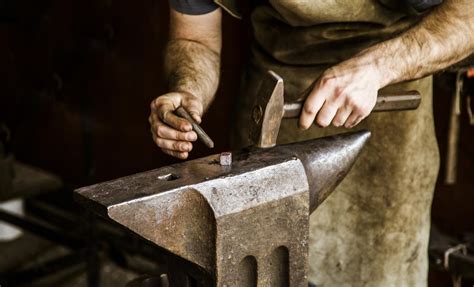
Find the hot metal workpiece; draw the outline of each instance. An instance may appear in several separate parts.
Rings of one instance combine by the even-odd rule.
[[[86,206],[113,220],[159,246],[199,266],[212,276],[215,286],[307,286],[309,216],[347,174],[370,135],[367,130],[264,149],[249,149],[233,153],[232,166],[220,166],[218,155],[185,162],[79,189],[75,192],[77,200]]]

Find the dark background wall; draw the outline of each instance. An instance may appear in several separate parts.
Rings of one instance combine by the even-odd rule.
[[[167,91],[162,74],[162,55],[167,35],[168,10],[167,1],[81,0],[63,0],[59,1],[18,1],[14,8],[14,19],[0,25],[2,73],[2,114],[6,116],[14,133],[13,145],[17,158],[38,165],[62,175],[66,179],[77,183],[103,180],[168,164],[175,161],[159,152],[152,142],[147,119],[151,100]],[[212,152],[197,144],[193,157],[198,157],[229,148],[226,133],[229,129],[231,99],[237,95],[240,79],[239,73],[244,63],[246,26],[229,17],[225,17],[223,79],[217,99],[209,112],[203,125],[215,140],[217,149]]]
[[[162,74],[162,54],[167,35],[168,10],[167,1],[151,0],[129,1],[123,0],[4,0],[0,2],[0,117],[7,121],[13,133],[12,147],[17,159],[57,173],[70,183],[80,185],[101,181],[169,164],[176,161],[160,153],[152,142],[147,121],[150,100],[167,91]],[[225,14],[222,79],[216,100],[205,118],[203,126],[216,142],[216,149],[211,151],[198,144],[192,154],[194,158],[228,149],[228,132],[231,126],[232,101],[237,97],[241,70],[244,66],[250,35],[248,20],[238,21]],[[462,115],[459,184],[447,188],[440,180],[436,191],[432,214],[434,222],[444,231],[454,234],[474,229],[474,137],[474,127],[468,126],[464,110]],[[443,161],[445,149],[450,98],[453,88],[453,76],[439,75],[435,87],[435,109],[437,130]],[[432,273],[431,286],[448,286],[449,278],[443,273]]]

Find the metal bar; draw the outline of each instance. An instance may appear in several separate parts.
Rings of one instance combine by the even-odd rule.
[[[455,85],[455,89],[454,94],[452,98],[448,134],[448,138],[446,155],[445,174],[444,183],[447,185],[451,185],[456,183],[457,179],[457,174],[458,154],[460,125],[461,103],[461,96],[463,81],[463,75],[466,71],[462,70],[457,72],[456,76]]]
[[[59,232],[53,228],[27,219],[16,216],[4,211],[0,211],[0,220],[9,223],[53,242],[57,243],[66,247],[75,249],[84,245],[78,238],[67,235]]]
[[[48,225],[52,225],[57,228],[61,230],[62,229],[71,230],[71,226],[75,227],[75,229],[80,229],[80,226],[77,226],[77,222],[79,221],[79,214],[74,214],[46,201],[41,201],[34,199],[32,200],[27,200],[25,203],[25,207],[28,213],[28,215],[33,217],[42,221],[46,221]]]

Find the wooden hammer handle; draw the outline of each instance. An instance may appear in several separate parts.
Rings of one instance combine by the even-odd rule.
[[[417,109],[420,104],[421,100],[421,94],[417,91],[407,91],[403,93],[391,94],[387,94],[379,95],[375,106],[372,112],[394,111],[411,110]],[[296,118],[300,116],[304,101],[298,101],[297,102],[285,103],[284,107],[284,111],[283,118]]]

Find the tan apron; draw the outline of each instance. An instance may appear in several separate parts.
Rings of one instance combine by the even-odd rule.
[[[337,189],[311,217],[310,232],[310,281],[318,286],[426,286],[428,266],[427,248],[430,222],[430,207],[439,165],[439,155],[435,137],[432,110],[432,78],[427,78],[386,88],[393,90],[418,89],[423,95],[422,103],[417,111],[383,113],[373,114],[355,129],[370,129],[374,135],[350,173]],[[271,1],[254,9],[252,15],[255,37],[249,67],[244,76],[233,142],[238,146],[248,145],[248,130],[251,106],[263,74],[270,68],[282,76],[285,82],[285,100],[292,100],[328,67],[355,54],[363,48],[397,34],[414,24],[418,19],[388,9],[376,0],[286,0],[282,1]],[[296,128],[296,120],[287,120],[282,123],[279,136],[279,143],[293,142],[347,131],[343,128],[312,128],[304,133]],[[235,2],[231,0],[221,0],[219,4],[236,15]]]

